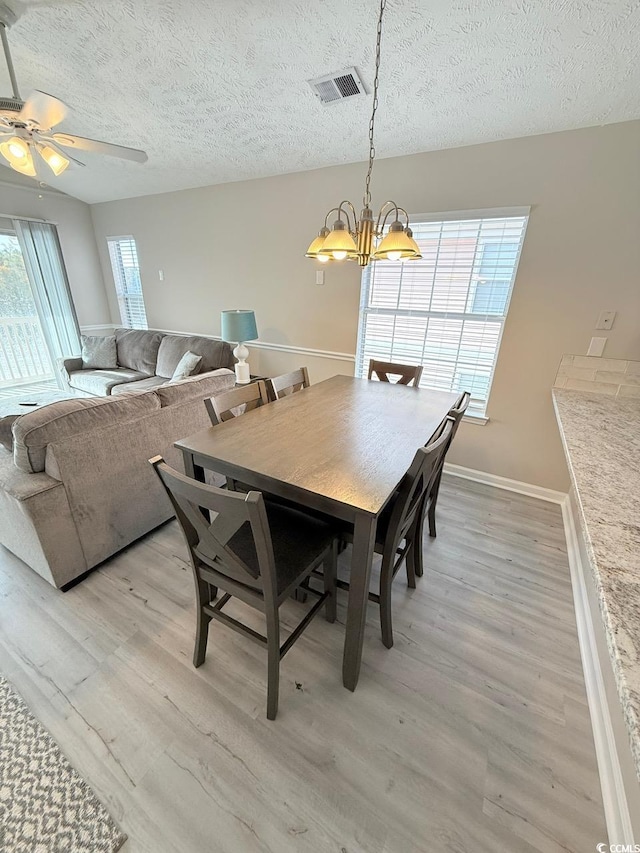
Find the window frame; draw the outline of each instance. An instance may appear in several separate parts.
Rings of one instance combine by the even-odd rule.
[[[106,240],[113,281],[119,308],[121,323],[124,328],[147,330],[149,328],[146,310],[146,304],[142,282],[137,243],[134,235],[130,234],[107,236]],[[132,243],[135,251],[136,268],[140,282],[140,287],[142,306],[142,311],[144,315],[144,325],[134,325],[130,324],[131,313],[128,308],[128,294],[123,286],[127,283],[122,281],[120,275],[115,266],[112,250],[112,244],[118,244],[118,251],[122,261],[122,251],[120,243],[126,241]]]
[[[520,261],[530,217],[531,206],[515,206],[501,208],[474,209],[457,211],[433,212],[425,214],[409,214],[410,225],[437,222],[463,222],[468,220],[481,219],[485,220],[511,218],[524,218],[521,238],[515,259],[513,281],[510,287],[503,314],[493,315],[500,326],[495,349],[495,354],[488,379],[487,392],[483,408],[470,406],[464,419],[482,425],[489,421],[488,411],[493,387],[493,382],[501,348],[504,331],[518,274]],[[365,318],[367,313],[372,267],[372,263],[387,263],[383,262],[372,262],[362,270],[359,308],[357,342],[355,364],[355,375],[364,378],[367,374],[367,367],[364,363],[365,329]],[[477,313],[477,317],[492,317],[489,312]],[[427,312],[429,316],[439,312]],[[473,314],[467,312],[467,317],[471,318]],[[407,264],[414,263],[406,260]],[[456,312],[463,316],[462,312]]]

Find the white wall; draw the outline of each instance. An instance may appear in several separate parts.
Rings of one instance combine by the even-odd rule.
[[[78,320],[81,326],[102,326],[111,322],[109,305],[98,254],[89,205],[60,193],[15,185],[0,180],[0,214],[44,219],[56,223]]]
[[[619,312],[604,355],[640,359],[640,121],[619,124],[377,161],[373,181],[374,204],[391,197],[414,213],[531,205],[532,211],[488,410],[490,421],[486,426],[462,424],[450,462],[550,488],[567,490],[568,480],[549,393],[562,354],[585,352],[602,308]],[[137,241],[149,324],[155,328],[218,334],[221,308],[255,308],[262,342],[350,354],[355,353],[361,271],[354,264],[329,266],[324,287],[314,285],[316,265],[303,257],[306,247],[321,225],[325,212],[345,197],[357,203],[363,190],[364,165],[354,164],[301,173],[93,205],[91,209],[114,321],[119,320],[106,248],[107,235],[133,234]],[[302,353],[253,348],[251,368],[273,374],[307,362],[313,382],[337,372],[352,372],[352,362]]]

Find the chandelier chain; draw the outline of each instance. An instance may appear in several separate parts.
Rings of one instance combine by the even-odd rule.
[[[364,207],[369,207],[371,203],[370,183],[375,156],[374,135],[376,113],[378,105],[378,95],[379,73],[381,50],[382,28],[383,15],[386,5],[386,0],[381,0],[377,28],[374,83],[373,88],[373,101],[372,112],[369,124],[369,161],[365,184]]]

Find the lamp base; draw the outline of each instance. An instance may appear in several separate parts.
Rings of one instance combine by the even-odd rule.
[[[249,364],[246,362],[249,352],[242,342],[237,345],[232,352],[238,361],[235,365],[236,383],[239,384],[249,384],[251,381]]]

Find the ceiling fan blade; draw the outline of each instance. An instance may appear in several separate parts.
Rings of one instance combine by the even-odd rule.
[[[62,101],[46,93],[42,92],[36,90],[30,94],[20,112],[18,116],[20,121],[32,121],[36,123],[43,129],[49,129],[60,123],[67,114],[67,107]]]
[[[90,152],[98,153],[142,163],[148,161],[148,156],[144,151],[140,150],[72,135],[57,133],[51,137],[56,144],[62,146]]]

